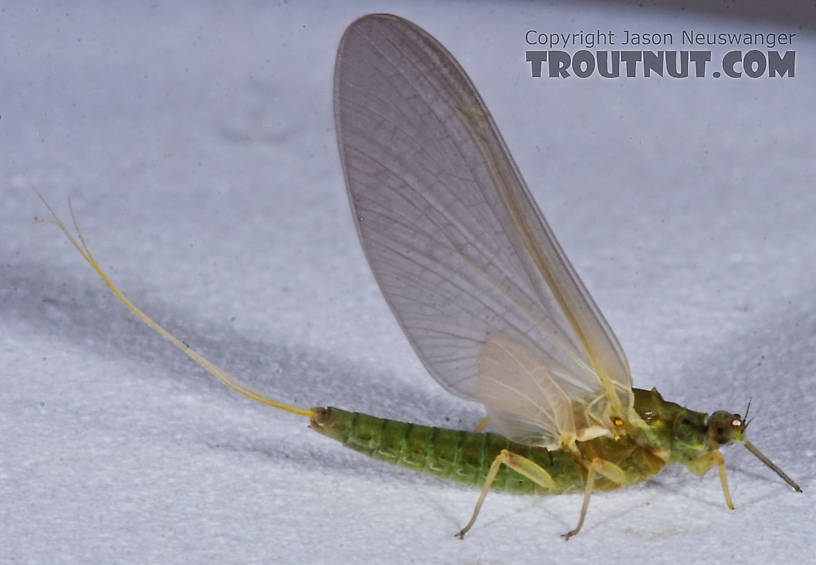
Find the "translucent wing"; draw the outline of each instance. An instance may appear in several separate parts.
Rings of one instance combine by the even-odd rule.
[[[531,444],[554,445],[607,432],[610,415],[626,418],[631,414],[632,396],[628,365],[617,340],[571,266],[535,204],[478,92],[452,55],[430,35],[412,23],[392,15],[370,15],[351,23],[340,42],[335,71],[335,116],[340,153],[352,208],[362,245],[383,294],[412,345],[429,372],[451,393],[484,403],[495,427],[506,436]]]

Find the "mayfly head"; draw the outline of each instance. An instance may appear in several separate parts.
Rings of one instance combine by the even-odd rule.
[[[724,411],[716,411],[708,417],[707,428],[709,438],[719,446],[735,442],[743,443],[745,439],[744,433],[747,426],[747,422],[745,418],[737,414]]]
[[[711,440],[719,446],[735,442],[740,443],[744,443],[745,439],[745,432],[750,422],[747,418],[750,410],[751,403],[749,399],[744,416],[735,413],[731,413],[724,411],[717,411],[710,415],[707,422],[708,426],[708,434]]]

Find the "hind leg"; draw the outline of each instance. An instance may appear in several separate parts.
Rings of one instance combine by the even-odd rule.
[[[501,466],[505,465],[548,491],[556,487],[555,482],[547,471],[534,462],[522,456],[503,449],[491,464],[479,498],[475,507],[471,518],[464,528],[455,535],[461,539],[471,528],[475,522],[485,498]]]

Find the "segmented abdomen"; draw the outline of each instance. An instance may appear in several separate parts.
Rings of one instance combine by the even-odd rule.
[[[348,412],[332,407],[312,409],[311,428],[341,442],[346,446],[374,458],[459,482],[481,486],[495,457],[503,448],[532,460],[548,472],[557,484],[555,489],[547,490],[505,466],[501,467],[491,489],[523,493],[553,494],[584,489],[585,471],[568,453],[514,443],[502,436],[490,433],[477,433],[425,426],[375,417],[367,414]]]

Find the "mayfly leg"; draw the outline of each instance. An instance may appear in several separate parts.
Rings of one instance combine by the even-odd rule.
[[[730,495],[726,473],[724,458],[720,451],[713,451],[703,455],[688,465],[689,470],[699,476],[703,476],[712,468],[717,464],[721,483],[726,503],[729,509],[733,510],[734,506]]]
[[[595,475],[599,474],[617,484],[622,485],[626,483],[626,474],[620,467],[609,461],[597,458],[595,458],[589,465],[583,501],[578,523],[574,529],[561,536],[566,540],[568,540],[579,532],[583,525],[588,508],[595,481]]]
[[[522,456],[503,449],[493,461],[490,467],[479,497],[470,520],[462,530],[455,535],[463,540],[464,535],[469,531],[475,522],[485,498],[502,464],[503,464],[547,490],[554,489],[556,485],[551,475],[535,462]]]

